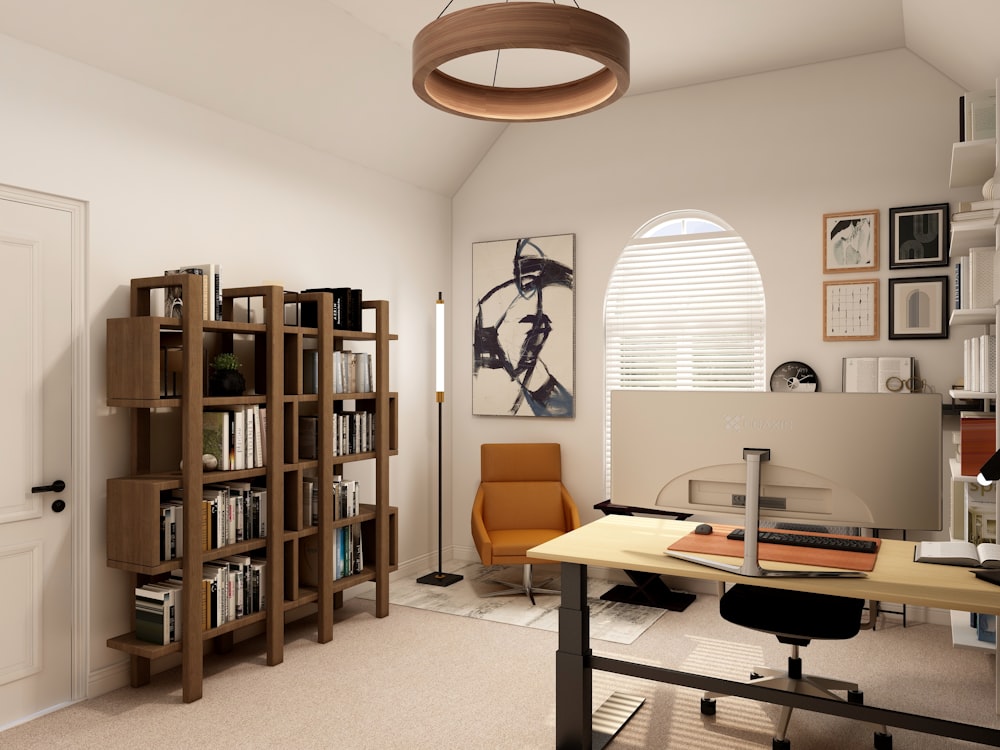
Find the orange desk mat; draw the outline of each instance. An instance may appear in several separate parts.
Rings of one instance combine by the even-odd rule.
[[[869,572],[874,568],[878,555],[871,553],[822,549],[765,543],[758,543],[758,558],[762,561],[782,562]],[[670,546],[669,550],[704,554],[711,554],[743,558],[743,540],[727,540],[727,534],[739,526],[713,524],[713,533],[709,535],[701,535],[691,532]],[[843,535],[815,533],[815,536],[850,538]],[[866,538],[876,542],[880,547],[880,540],[875,538]]]

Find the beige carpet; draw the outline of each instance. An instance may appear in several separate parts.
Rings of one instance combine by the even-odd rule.
[[[336,612],[333,641],[320,646],[315,641],[315,622],[307,619],[291,626],[286,638],[284,663],[267,668],[261,637],[237,645],[231,654],[208,657],[203,700],[183,705],[177,669],[154,676],[152,684],[139,689],[122,688],[0,733],[0,748],[16,750],[132,750],[137,747],[238,749],[277,748],[380,750],[546,750],[555,747],[555,669],[556,633],[393,605],[387,618],[376,619],[373,602],[356,598]],[[982,652],[952,649],[948,627],[927,625],[902,626],[889,615],[876,632],[866,631],[848,643],[815,642],[802,651],[806,671],[859,681],[870,705],[998,726],[994,708],[994,657]],[[736,698],[721,699],[714,719],[700,716],[697,691],[599,672],[593,675],[594,708],[616,691],[640,695],[646,702],[607,750],[769,750],[774,707]],[[594,643],[594,653],[738,678],[757,665],[782,665],[788,653],[774,638],[738,628],[718,618],[716,597],[702,594],[685,612],[667,612],[632,644]],[[869,750],[872,746],[871,728],[835,717],[796,711],[790,729],[793,750]],[[894,730],[895,750],[956,750],[982,747],[954,740]]]
[[[390,603],[398,605],[554,632],[558,631],[558,609],[560,600],[558,595],[536,594],[534,606],[525,594],[491,597],[483,595],[506,589],[498,580],[520,583],[523,569],[519,566],[484,566],[477,563],[470,563],[463,566],[449,566],[444,572],[462,575],[462,580],[446,587],[418,583],[415,579],[394,580],[390,588]],[[600,600],[600,596],[615,585],[612,581],[588,578],[588,599],[591,610],[591,639],[624,644],[632,643],[665,613],[662,609]],[[560,583],[556,566],[533,566],[533,585],[542,588],[560,590]],[[365,598],[373,598],[373,593],[360,594]]]

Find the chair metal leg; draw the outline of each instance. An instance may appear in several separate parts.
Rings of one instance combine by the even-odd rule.
[[[510,589],[486,593],[480,596],[487,597],[500,596],[516,594],[527,594],[533,606],[535,603],[534,594],[560,594],[561,592],[557,590],[539,588],[532,585],[532,567],[530,563],[523,566],[523,572],[522,583],[519,584],[501,580],[489,580],[488,582],[502,585]]]
[[[798,656],[798,646],[793,646],[793,652],[790,658],[787,671],[756,667],[749,682],[756,685],[764,685],[789,692],[822,697],[829,697],[845,700],[832,691],[847,691],[846,701],[854,703],[863,703],[863,695],[857,683],[848,681],[802,674],[801,669],[801,661]],[[775,734],[772,740],[772,750],[789,750],[790,742],[786,736],[792,712],[792,707],[782,706],[780,715],[775,725]],[[874,742],[875,750],[892,750],[892,736],[885,724],[876,728]],[[703,716],[714,716],[716,712],[715,699],[719,697],[726,697],[725,693],[705,692],[701,698],[700,709]]]

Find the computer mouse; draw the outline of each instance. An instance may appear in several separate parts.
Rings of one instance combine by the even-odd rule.
[[[708,535],[712,534],[713,530],[712,526],[706,523],[698,524],[694,530],[694,534],[704,535]]]

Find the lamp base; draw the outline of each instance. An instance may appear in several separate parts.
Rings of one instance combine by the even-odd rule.
[[[463,576],[459,574],[445,573],[439,571],[427,574],[416,579],[418,583],[433,585],[444,587],[449,586],[463,579]]]

